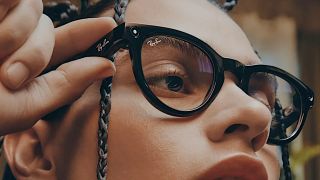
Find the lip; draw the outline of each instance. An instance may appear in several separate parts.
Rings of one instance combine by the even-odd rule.
[[[265,167],[260,159],[244,154],[236,154],[238,155],[233,155],[226,158],[222,160],[213,166],[201,176],[200,180],[228,180],[232,179],[243,180],[257,180],[255,179],[263,180],[267,180],[268,178],[267,172]]]

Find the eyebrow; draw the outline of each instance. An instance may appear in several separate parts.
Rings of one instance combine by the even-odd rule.
[[[208,57],[201,49],[196,46],[189,43],[183,40],[176,39],[175,37],[168,37],[161,35],[157,36],[155,36],[151,38],[149,38],[145,40],[143,48],[150,48],[154,49],[155,48],[166,47],[171,47],[175,48],[179,50],[183,53],[185,53],[191,56],[192,57]],[[131,58],[128,53],[124,58],[120,58],[117,65],[123,65],[128,63],[130,61],[126,61],[125,59],[129,59]],[[245,65],[248,66],[255,65],[259,64],[253,60],[249,60]],[[204,40],[203,42],[205,43],[209,46],[215,51],[209,44],[211,44],[209,42]],[[262,61],[257,51],[255,49],[255,52],[257,55],[260,61],[262,62]],[[130,57],[129,58],[126,58],[126,57]],[[153,45],[151,44],[154,43]]]
[[[177,49],[184,53],[185,53],[191,56],[192,57],[207,57],[207,55],[198,47],[194,45],[183,40],[180,40],[173,37],[159,36],[154,36],[154,37],[147,39],[148,40],[144,42],[144,48],[151,48],[168,47],[172,47]],[[152,43],[157,43],[154,45],[152,45]]]
[[[173,37],[157,36],[156,36],[152,39],[154,40],[157,38],[163,42],[160,43],[164,43],[161,45],[167,45],[167,46],[176,48],[179,50],[181,50],[181,52],[186,53],[192,57],[208,57],[201,49],[196,46],[189,43],[183,40],[180,40]],[[259,63],[253,60],[251,59],[253,58],[247,58],[246,61],[245,65],[248,66],[255,65],[259,64]],[[205,40],[200,40],[203,41],[205,43],[218,54],[220,54],[210,45],[211,43],[210,42]],[[262,61],[257,51],[255,49],[255,53],[257,54],[259,60],[262,62]],[[224,57],[220,55],[223,58],[227,58],[225,57]],[[240,60],[234,59],[238,61]],[[230,58],[233,59],[235,58]]]
[[[167,37],[160,35],[159,36],[155,36],[151,38],[149,38],[144,41],[142,49],[144,48],[151,49],[159,49],[163,47],[171,47],[176,49],[182,52],[182,53],[186,53],[192,57],[200,57],[207,56],[198,48],[197,48],[189,43],[185,42],[186,41],[176,39],[172,37]],[[127,64],[129,61],[125,60],[126,59],[130,59],[129,53],[127,53],[124,57],[119,59],[118,58],[116,66],[117,64],[119,66]],[[162,44],[157,44],[160,43]]]

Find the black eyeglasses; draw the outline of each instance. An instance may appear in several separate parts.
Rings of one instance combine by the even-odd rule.
[[[265,65],[253,65],[247,66],[235,60],[222,57],[207,44],[201,40],[189,34],[176,30],[168,28],[148,25],[134,24],[121,24],[101,39],[86,52],[86,56],[99,56],[114,60],[114,56],[120,48],[128,49],[131,57],[133,72],[137,83],[147,100],[157,109],[169,115],[181,117],[191,116],[200,113],[208,107],[218,94],[224,82],[224,71],[231,71],[238,79],[238,85],[245,93],[266,105],[269,109],[272,115],[272,123],[268,143],[280,145],[291,142],[300,132],[306,119],[307,113],[313,105],[314,96],[312,90],[299,80],[287,72],[276,67]]]

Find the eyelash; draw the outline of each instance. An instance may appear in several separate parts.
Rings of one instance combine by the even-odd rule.
[[[173,94],[179,96],[185,96],[185,94],[190,94],[191,92],[189,88],[187,88],[189,82],[188,81],[188,75],[181,70],[173,69],[171,67],[171,69],[154,73],[153,73],[147,76],[150,76],[145,78],[149,86],[152,88],[156,89],[158,91],[162,91],[159,93],[166,93],[167,96],[168,94],[168,90],[164,90],[163,88],[157,87],[157,85],[152,85],[155,84],[158,82],[165,80],[166,77],[171,76],[176,76],[182,79],[183,81],[183,83],[182,92],[176,92],[170,91],[170,94]]]

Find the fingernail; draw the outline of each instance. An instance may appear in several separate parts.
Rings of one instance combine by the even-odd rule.
[[[116,68],[114,63],[110,62],[110,65],[107,66],[107,71],[103,71],[105,72],[102,74],[101,74],[103,78],[110,76],[114,76],[115,72],[116,72]],[[110,69],[111,67],[111,71]]]
[[[113,75],[116,73],[116,67],[114,63],[112,63]]]
[[[28,79],[30,73],[28,68],[22,63],[20,62],[13,63],[15,64],[10,65],[7,71],[7,77],[9,85],[13,88],[15,88],[19,87],[22,83]]]

